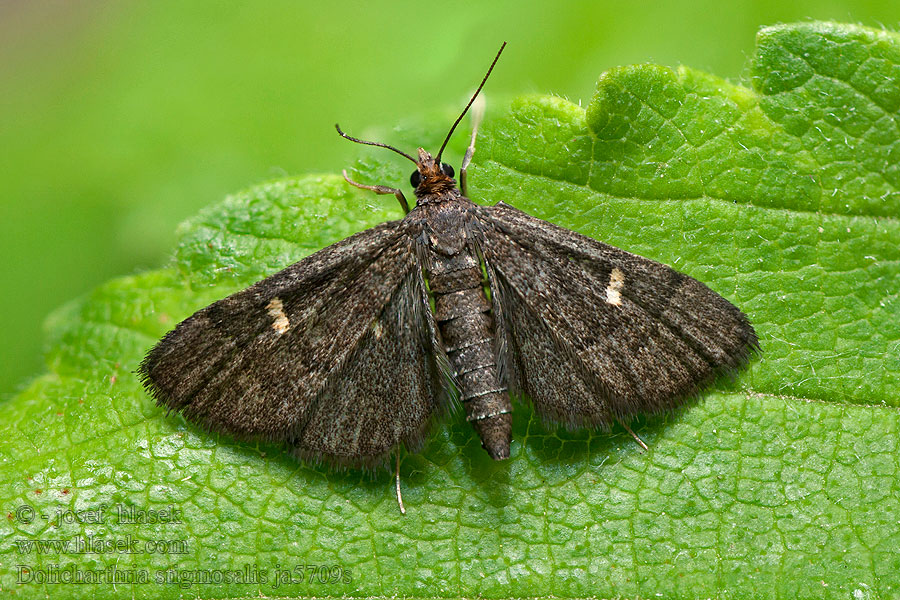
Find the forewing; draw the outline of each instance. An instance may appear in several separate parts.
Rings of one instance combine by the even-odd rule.
[[[717,374],[739,368],[757,346],[757,337],[743,312],[698,281],[657,262],[624,251],[530,216],[501,202],[494,207],[478,207],[483,230],[481,243],[493,296],[497,320],[501,365],[511,389],[528,395],[541,417],[572,426],[607,426],[614,420],[670,409],[711,381]]]
[[[439,405],[445,359],[435,339],[430,312],[414,306],[423,303],[424,289],[411,238],[403,221],[381,224],[324,249],[242,291],[198,311],[166,335],[148,354],[138,370],[147,388],[160,404],[184,413],[187,418],[212,430],[244,439],[279,441],[309,450],[300,452],[304,457],[354,465],[373,464],[401,442],[416,443]],[[387,423],[391,426],[367,446],[346,447],[344,451],[325,443],[315,446],[308,437],[314,433],[309,421],[319,419],[328,408],[333,417],[329,425],[318,423],[315,428],[324,439],[345,438],[346,414],[364,415],[371,428]],[[334,396],[343,378],[371,380],[366,397]],[[395,362],[396,374],[386,375],[386,365]],[[379,328],[384,332],[379,340],[372,336]],[[397,416],[400,424],[389,424]]]

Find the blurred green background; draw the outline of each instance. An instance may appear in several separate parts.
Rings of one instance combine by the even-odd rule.
[[[386,126],[429,107],[459,106],[475,85],[503,39],[510,44],[489,86],[489,96],[539,91],[589,101],[597,76],[608,67],[632,63],[685,64],[745,83],[757,28],[781,22],[832,20],[896,29],[900,18],[900,2],[822,0],[750,0],[541,2],[524,0],[470,3],[410,2],[344,2],[157,0],[150,2],[0,2],[0,282],[0,394],[8,396],[41,369],[41,322],[50,310],[109,278],[163,265],[171,251],[176,224],[201,207],[260,180],[312,171],[338,172],[357,152],[333,132],[335,121],[359,136],[372,126]]]

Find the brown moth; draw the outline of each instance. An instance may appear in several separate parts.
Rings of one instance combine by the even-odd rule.
[[[157,402],[210,430],[242,439],[282,442],[300,459],[366,469],[385,463],[392,453],[398,456],[397,495],[399,491],[399,450],[420,451],[431,423],[459,403],[493,460],[510,457],[512,414],[510,394],[525,396],[542,419],[570,427],[603,427],[676,407],[722,374],[742,367],[759,344],[752,325],[739,309],[698,281],[671,268],[541,220],[501,202],[494,206],[478,206],[466,197],[466,170],[474,152],[475,130],[464,159],[458,188],[452,167],[440,161],[443,149],[489,77],[504,45],[435,156],[420,147],[414,157],[388,145],[339,134],[355,142],[388,148],[416,163],[411,180],[417,202],[411,211],[401,189],[348,182],[379,194],[394,194],[407,214],[404,219],[378,225],[321,250],[246,289],[202,309],[176,326],[151,349],[138,369],[144,385]]]

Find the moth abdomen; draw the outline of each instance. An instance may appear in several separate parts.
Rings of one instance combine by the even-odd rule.
[[[483,277],[478,258],[466,248],[459,255],[447,256],[435,252],[432,256],[429,283],[435,302],[435,319],[438,324],[448,357],[454,370],[466,416],[482,440],[482,445],[491,457],[497,460],[509,457],[511,437],[511,405],[506,387],[500,382],[494,351],[495,330],[491,312],[491,304],[485,293]]]

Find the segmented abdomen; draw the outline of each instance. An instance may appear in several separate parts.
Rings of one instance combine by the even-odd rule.
[[[494,460],[509,458],[511,434],[511,405],[506,387],[500,384],[494,351],[495,335],[490,303],[485,294],[483,276],[478,257],[467,249],[455,255],[446,256],[436,252],[432,255],[429,277],[429,288],[435,300],[435,315],[447,354],[454,369],[467,417],[481,438],[483,447]]]

